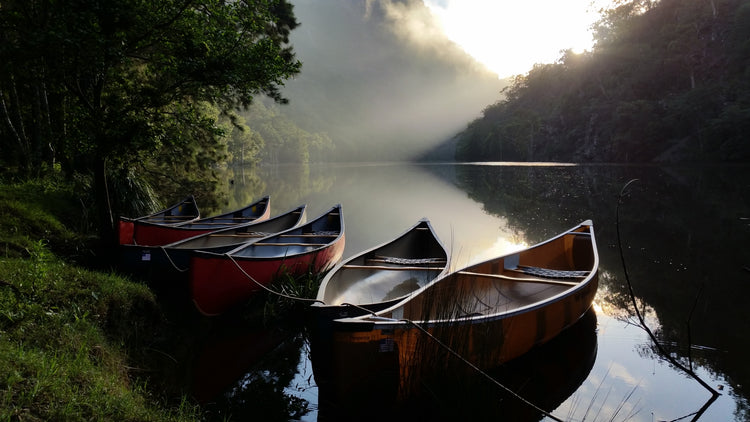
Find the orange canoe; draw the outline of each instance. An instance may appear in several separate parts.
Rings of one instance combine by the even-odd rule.
[[[329,340],[332,378],[360,380],[373,371],[372,365],[388,363],[399,375],[399,397],[409,396],[411,388],[418,388],[421,373],[464,363],[456,358],[456,354],[479,368],[491,368],[524,354],[537,345],[547,342],[582,317],[592,304],[598,285],[598,269],[599,259],[594,236],[593,223],[589,220],[548,240],[518,252],[485,261],[442,276],[395,305],[374,314],[335,320]],[[355,388],[351,385],[338,385],[342,389]]]

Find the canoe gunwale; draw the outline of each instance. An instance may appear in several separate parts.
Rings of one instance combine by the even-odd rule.
[[[270,195],[267,195],[243,207],[221,214],[197,219],[193,221],[187,222],[176,227],[187,230],[194,228],[200,230],[205,228],[199,227],[181,227],[190,224],[222,225],[223,226],[241,224],[244,219],[247,223],[258,221],[262,221],[266,219],[270,216]],[[252,208],[259,206],[263,206],[263,211],[256,216],[246,216],[245,213]],[[230,221],[218,221],[220,220],[232,220]],[[234,215],[241,214],[238,216]]]
[[[120,217],[121,220],[130,222],[149,223],[160,224],[155,222],[149,222],[148,220],[161,216],[162,217],[168,217],[179,218],[181,217],[190,218],[194,221],[200,218],[200,212],[193,195],[190,195],[181,201],[166,208],[147,215],[132,218],[126,217]],[[191,204],[194,208],[197,214],[184,216],[180,215],[168,215],[166,214],[176,209],[184,204]],[[180,224],[189,221],[181,221],[183,222],[167,223],[160,223],[165,225]]]
[[[408,297],[389,307],[373,314],[337,319],[333,321],[337,331],[362,331],[402,329],[409,324],[416,324],[423,328],[431,328],[449,324],[459,325],[466,324],[473,324],[478,322],[489,323],[509,318],[543,308],[590,288],[597,289],[598,285],[598,274],[599,258],[591,220],[588,220],[573,228],[541,242],[524,249],[530,250],[555,241],[567,235],[583,233],[590,234],[591,244],[593,252],[593,261],[589,275],[574,285],[548,298],[506,311],[487,314],[472,315],[445,319],[423,320],[398,319],[379,316],[381,314],[387,313],[400,307],[403,303],[420,294],[442,280],[460,273],[465,270],[479,265],[522,253],[524,251],[519,251],[478,263],[472,264],[463,269],[444,274],[427,285],[412,293]],[[586,232],[578,231],[585,228]]]

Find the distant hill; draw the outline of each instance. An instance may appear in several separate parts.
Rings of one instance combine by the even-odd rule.
[[[418,0],[383,0],[351,1],[329,0],[294,0],[294,12],[301,25],[292,32],[291,42],[303,66],[301,74],[287,83],[283,91],[290,103],[279,110],[306,132],[327,134],[335,146],[331,159],[354,161],[400,160],[419,157],[451,138],[474,119],[480,116],[483,108],[499,100],[501,90],[507,83],[500,80],[447,39],[436,26],[427,8]]]
[[[457,159],[472,161],[672,162],[750,162],[750,144],[747,137],[750,126],[750,2],[743,0],[715,0],[707,1],[663,0],[656,2],[635,0],[618,3],[618,7],[606,12],[595,28],[595,45],[593,51],[582,55],[566,52],[557,63],[537,65],[524,77],[517,79],[507,91],[507,97],[484,110],[482,117],[472,122],[457,138]]]

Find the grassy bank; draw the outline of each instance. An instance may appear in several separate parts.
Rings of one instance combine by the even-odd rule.
[[[97,257],[86,233],[86,211],[82,200],[70,187],[48,182],[28,182],[0,186],[0,421],[21,420],[195,420],[201,417],[199,407],[180,397],[165,397],[162,391],[150,384],[154,372],[153,344],[167,329],[153,293],[144,285],[114,274],[91,270],[81,264]]]

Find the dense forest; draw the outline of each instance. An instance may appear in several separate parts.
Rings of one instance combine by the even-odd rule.
[[[289,42],[289,34],[298,24],[291,4],[284,0],[245,2],[163,0],[158,2],[77,0],[69,3],[43,0],[9,0],[0,4],[0,166],[6,179],[20,179],[53,173],[78,183],[81,192],[92,192],[88,200],[94,207],[102,227],[110,226],[117,214],[138,216],[138,210],[127,210],[156,197],[172,198],[190,191],[209,205],[219,179],[217,169],[229,160],[255,161],[264,145],[256,130],[251,132],[241,112],[259,96],[281,103],[287,102],[279,88],[302,68]],[[265,140],[275,147],[273,139]]]
[[[460,160],[496,161],[645,162],[737,162],[750,160],[750,144],[746,141],[750,126],[750,3],[743,0],[634,0],[616,2],[613,8],[603,11],[600,20],[593,28],[595,44],[591,51],[579,55],[566,50],[555,64],[537,64],[528,74],[517,77],[505,91],[505,99],[484,109],[482,117],[472,122],[457,137],[456,158]]]

